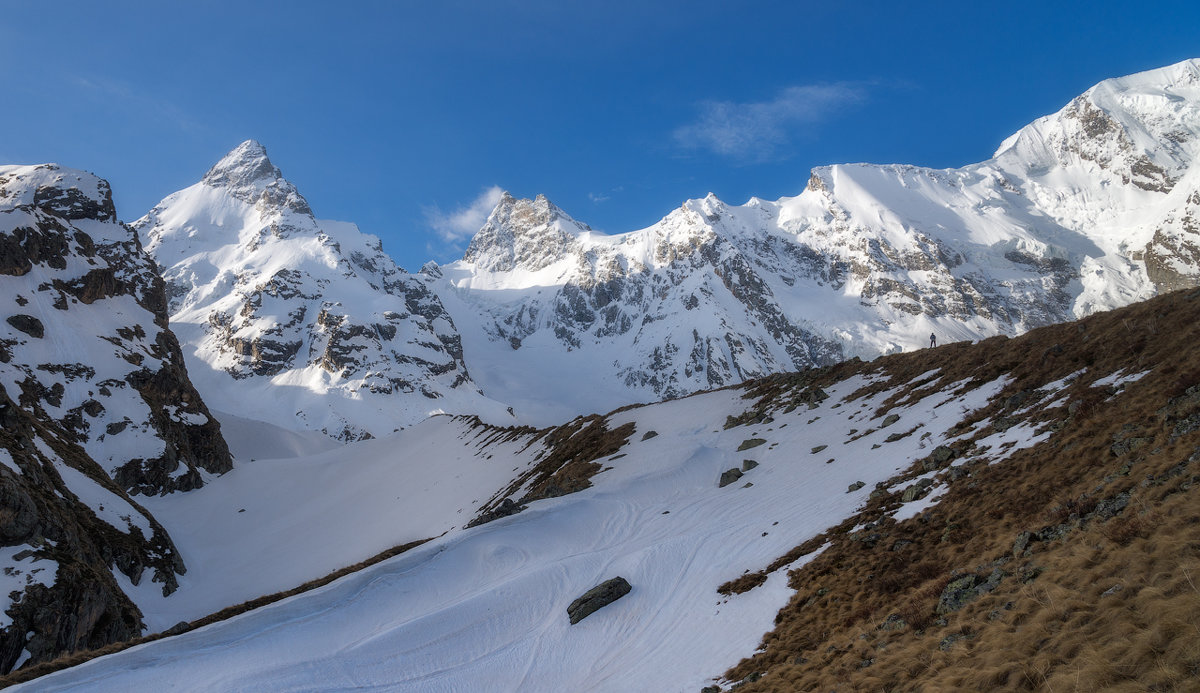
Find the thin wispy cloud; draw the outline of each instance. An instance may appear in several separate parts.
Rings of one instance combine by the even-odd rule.
[[[423,209],[426,219],[441,240],[446,243],[456,245],[472,237],[483,225],[492,211],[499,202],[503,193],[502,189],[496,185],[484,189],[481,194],[468,204],[447,213],[436,206]]]
[[[804,85],[787,87],[769,101],[740,103],[727,101],[708,101],[700,104],[700,113],[696,120],[675,130],[672,135],[678,145],[688,150],[707,150],[720,155],[747,162],[761,162],[778,158],[791,139],[802,127],[814,125],[829,118],[838,111],[865,100],[865,89],[859,84],[835,83],[824,85]]]
[[[599,204],[611,200],[613,196],[624,191],[624,185],[619,185],[603,192],[589,192],[588,195],[589,200],[595,204]]]
[[[150,114],[165,122],[169,123],[184,131],[196,132],[204,129],[202,124],[173,103],[156,95],[141,90],[125,82],[104,78],[86,77],[77,75],[71,78],[76,87],[83,93],[99,99],[111,107],[136,111],[142,114]]]

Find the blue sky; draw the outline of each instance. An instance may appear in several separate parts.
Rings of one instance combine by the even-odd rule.
[[[862,161],[950,167],[987,159],[1005,136],[1037,117],[1053,112],[1097,81],[1200,56],[1200,2],[1058,2],[625,2],[583,3],[541,0],[470,2],[177,2],[0,0],[0,39],[5,49],[4,107],[0,109],[0,163],[53,162],[93,171],[111,181],[121,218],[133,221],[164,196],[197,181],[214,161],[246,138],[258,139],[320,217],[351,221],[382,238],[386,249],[410,271],[429,259],[456,259],[498,188],[529,197],[542,192],[575,217],[609,233],[650,226],[684,200],[713,192],[730,203],[798,194],[815,165]]]

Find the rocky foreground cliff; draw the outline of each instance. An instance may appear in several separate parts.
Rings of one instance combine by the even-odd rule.
[[[0,605],[0,668],[6,669],[141,634],[141,613],[122,591],[122,585],[155,584],[162,595],[174,592],[185,565],[164,528],[133,499],[195,489],[233,464],[218,425],[191,384],[177,340],[168,327],[163,284],[133,230],[118,221],[107,182],[87,173],[53,165],[0,167],[0,420],[0,562],[5,576]]]

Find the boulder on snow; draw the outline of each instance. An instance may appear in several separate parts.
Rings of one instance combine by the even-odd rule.
[[[901,502],[908,503],[919,499],[927,495],[933,484],[932,479],[921,479],[920,481],[905,488],[902,495]]]
[[[724,487],[735,482],[743,476],[743,472],[736,468],[731,468],[721,473],[719,481],[719,487]]]
[[[37,318],[33,316],[24,314],[17,314],[7,318],[7,323],[16,329],[32,337],[41,339],[44,335],[44,327],[42,322]]]
[[[568,616],[571,624],[575,624],[601,608],[628,594],[632,589],[630,584],[623,577],[617,576],[594,587],[572,602],[567,609]]]

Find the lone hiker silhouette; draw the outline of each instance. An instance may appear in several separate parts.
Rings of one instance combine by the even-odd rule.
[[[930,347],[932,348],[936,347],[936,335],[933,333],[931,333],[930,338]]]

